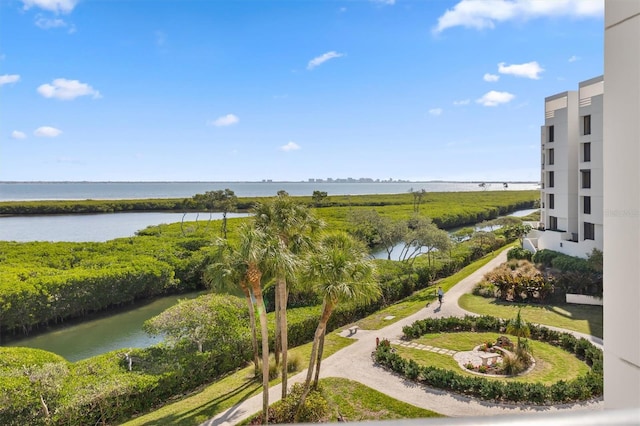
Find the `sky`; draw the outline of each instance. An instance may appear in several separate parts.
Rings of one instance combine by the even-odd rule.
[[[0,181],[294,181],[333,178],[476,181],[539,181],[540,172],[540,127],[544,121],[544,97],[568,90],[577,90],[579,82],[603,74],[604,0],[35,0],[0,0]]]

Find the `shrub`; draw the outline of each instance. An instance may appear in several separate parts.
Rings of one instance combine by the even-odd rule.
[[[286,398],[275,403],[269,408],[269,423],[294,423],[294,419],[299,401],[303,393],[304,387],[301,383],[296,383],[290,389],[289,393]],[[300,420],[305,423],[316,423],[327,420],[330,412],[328,403],[322,394],[320,389],[316,389],[310,391],[301,410]]]
[[[507,252],[507,259],[509,260],[516,259],[523,260],[527,260],[531,261],[533,254],[533,253],[523,248],[519,247],[514,247]]]
[[[516,375],[522,372],[526,368],[520,358],[516,356],[512,355],[505,355],[503,358],[503,370],[504,374],[509,375]]]
[[[287,361],[287,368],[289,373],[296,372],[300,370],[302,365],[302,360],[299,354],[293,354],[289,353]]]
[[[577,339],[571,334],[547,329],[541,326],[531,325],[531,334],[534,338],[562,348],[572,353],[582,353],[586,363],[592,367],[590,372],[569,382],[560,381],[548,387],[538,383],[490,381],[480,377],[465,377],[453,371],[427,366],[418,366],[419,374],[416,379],[430,386],[454,391],[487,399],[539,404],[552,403],[560,403],[583,400],[601,395],[603,391],[602,358],[602,351],[597,348],[585,339]],[[403,328],[406,338],[416,338],[428,333],[447,331],[478,330],[480,323],[489,331],[500,332],[504,331],[504,320],[488,316],[478,317],[467,316],[462,318],[423,319]],[[388,344],[381,343],[375,351],[375,359],[377,363],[396,372],[401,373],[409,371],[414,375],[413,360],[404,360],[396,353],[392,352]],[[504,355],[502,365],[505,374],[516,374],[525,370],[532,360],[525,348],[516,349],[516,355]],[[501,336],[495,344],[499,345],[512,344],[509,339]],[[485,372],[489,370],[486,366],[480,366],[477,371]],[[471,370],[475,370],[474,366],[468,362],[464,367]]]

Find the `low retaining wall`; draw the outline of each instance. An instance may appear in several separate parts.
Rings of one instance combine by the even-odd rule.
[[[603,306],[603,299],[598,297],[578,294],[572,294],[566,293],[566,303],[578,304]]]

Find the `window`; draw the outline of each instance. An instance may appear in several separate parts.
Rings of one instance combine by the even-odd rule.
[[[591,158],[591,143],[584,143],[583,146],[583,162],[590,162]]]
[[[554,142],[554,126],[552,125],[550,126],[548,126],[547,129],[548,142]]]
[[[583,213],[587,214],[591,214],[591,197],[589,196],[584,196],[583,199]]]
[[[554,149],[549,149],[548,152],[548,163],[549,165],[553,165],[554,163]]]
[[[591,188],[591,171],[589,170],[581,170],[581,183],[582,181],[581,187],[584,188]]]
[[[549,216],[549,229],[552,230],[557,230],[557,217],[553,216]]]
[[[549,172],[548,173],[548,187],[550,188],[554,187],[554,173],[555,172],[551,171]]]
[[[595,240],[595,225],[592,223],[584,222],[584,240]]]
[[[590,115],[586,115],[584,116],[583,117],[583,135],[590,135],[591,133],[591,117]]]
[[[548,194],[548,203],[549,209],[554,209],[554,194]]]

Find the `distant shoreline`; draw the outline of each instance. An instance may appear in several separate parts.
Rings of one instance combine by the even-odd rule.
[[[346,180],[336,179],[331,181],[326,180],[316,181],[281,181],[271,180],[267,181],[263,180],[259,181],[125,181],[127,180],[120,181],[116,180],[110,181],[89,181],[85,180],[81,181],[0,181],[1,184],[59,184],[63,183],[78,184],[86,183],[90,184],[103,183],[171,183],[200,184],[241,183],[249,183],[253,184],[266,183],[272,184],[275,183],[284,183],[291,184],[302,183],[306,184],[313,183],[342,184],[346,183],[355,184],[359,183],[364,184],[378,183],[382,184],[389,183],[440,183],[463,184],[485,183],[488,184],[501,184],[505,183],[512,184],[537,184],[537,181],[491,181],[473,180],[469,181],[437,180],[420,181],[398,180],[381,180],[375,181]]]

